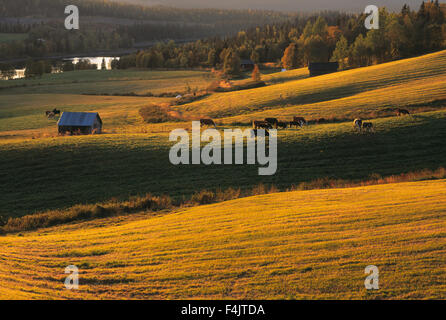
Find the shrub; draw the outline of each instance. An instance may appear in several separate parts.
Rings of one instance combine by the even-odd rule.
[[[146,123],[160,123],[174,121],[178,121],[179,119],[169,115],[169,108],[165,106],[155,105],[157,104],[153,104],[145,107],[142,107],[139,111],[139,113],[143,119]]]
[[[191,197],[191,202],[201,204],[209,204],[215,202],[216,196],[214,195],[216,194],[210,191],[204,190],[203,191],[196,193]]]
[[[120,214],[124,212],[129,213],[144,211],[150,211],[154,212],[179,207],[194,205],[200,205],[237,199],[242,197],[266,194],[280,192],[280,190],[272,184],[269,188],[262,184],[260,184],[243,192],[239,189],[228,188],[224,191],[220,189],[215,192],[205,190],[195,193],[189,200],[184,197],[174,203],[170,197],[166,195],[160,196],[154,196],[150,194],[140,197],[134,197],[125,202],[121,202],[115,198],[110,199],[107,203],[92,205],[77,205],[65,210],[56,210],[14,218],[7,218],[0,216],[0,235],[12,232],[17,232],[33,230],[44,227],[48,227],[76,221],[97,218],[103,218]],[[439,168],[434,171],[428,169],[384,177],[378,174],[372,174],[366,181],[351,181],[339,179],[322,178],[313,181],[300,183],[298,186],[292,186],[284,191],[290,191],[320,189],[354,187],[371,185],[424,180],[433,179],[446,179],[446,168]]]

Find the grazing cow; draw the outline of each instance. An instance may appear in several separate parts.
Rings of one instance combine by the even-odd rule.
[[[214,121],[211,119],[200,119],[200,125],[203,126],[213,126],[216,130],[216,125]]]
[[[327,122],[329,121],[324,118],[320,118],[316,120],[316,123],[318,124],[322,124],[329,123]]]
[[[46,111],[45,113],[47,118],[50,119],[50,118],[54,118],[55,116],[54,112],[50,111]]]
[[[355,129],[357,129],[359,131],[363,130],[362,129],[363,121],[360,119],[355,119],[353,124]]]
[[[293,120],[293,122],[299,122],[301,127],[303,127],[303,125],[307,125],[307,122],[305,118],[301,117],[294,117]]]
[[[362,127],[364,131],[373,132],[374,132],[374,128],[373,123],[369,122],[363,122]]]
[[[288,123],[283,121],[279,121],[277,124],[277,128],[286,129],[288,127]]]
[[[252,121],[253,129],[271,129],[273,128],[271,124],[265,121]]]
[[[410,115],[410,112],[408,110],[404,109],[399,109],[399,107],[396,111],[398,117],[399,116]]]
[[[265,118],[265,121],[272,125],[273,126],[277,129],[278,125],[278,121],[279,122],[277,118]]]
[[[269,131],[265,129],[252,129],[251,132],[251,138],[255,138],[258,137],[260,132],[258,131],[263,130],[264,132],[264,134],[260,136],[268,137],[270,136]]]
[[[299,121],[290,121],[289,124],[290,128],[296,127],[296,128],[300,127],[301,129],[303,126],[303,122]]]

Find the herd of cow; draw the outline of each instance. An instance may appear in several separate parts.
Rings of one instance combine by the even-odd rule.
[[[297,127],[303,128],[308,122],[305,118],[301,117],[294,117],[292,121],[280,121],[276,118],[267,118],[264,120],[253,120],[252,125],[254,133],[256,136],[257,130],[262,129],[266,130],[266,134],[268,135],[268,130],[273,128],[277,129],[281,128],[282,129]],[[353,123],[354,128],[360,132],[374,132],[374,126],[372,122],[366,122],[361,119],[355,119]],[[201,119],[199,123],[203,126],[212,126],[216,128],[215,122],[211,119]],[[397,116],[401,116],[410,115],[409,110],[397,108],[399,109],[395,109]],[[321,119],[316,120],[317,124],[327,123],[328,121],[322,117]]]
[[[305,118],[301,117],[295,117],[294,116],[293,121],[288,122],[282,121],[280,121],[276,118],[266,118],[265,120],[259,121],[254,120],[252,123],[253,129],[266,129],[266,130],[275,128],[276,129],[280,128],[284,129],[288,128],[288,126],[291,128],[295,127],[298,128],[298,127],[302,128],[303,126],[308,124],[307,120]]]

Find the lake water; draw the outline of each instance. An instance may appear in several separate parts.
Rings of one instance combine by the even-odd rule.
[[[65,59],[65,61],[73,61],[74,64],[76,64],[81,60],[88,60],[91,64],[95,64],[97,65],[97,69],[100,70],[102,69],[102,61],[105,60],[106,70],[111,70],[111,63],[115,58],[118,59],[120,58],[112,57],[84,57],[82,58],[77,58]]]
[[[62,61],[71,61],[75,64],[76,64],[81,60],[87,60],[92,64],[96,64],[98,70],[102,70],[102,61],[105,60],[106,71],[107,70],[111,70],[111,63],[114,59],[118,59],[119,61],[119,57],[76,57],[74,58],[62,59]],[[21,68],[23,69],[15,69],[16,73],[14,77],[11,79],[20,79],[25,77],[25,69]],[[56,72],[56,70],[52,72],[55,73],[59,73],[62,71],[57,70]],[[1,75],[0,76],[0,80],[5,80]]]

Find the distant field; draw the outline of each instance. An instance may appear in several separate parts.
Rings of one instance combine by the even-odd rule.
[[[132,93],[141,94],[151,93],[155,94],[175,92],[186,92],[187,87],[193,88],[203,89],[207,87],[213,77],[210,72],[202,71],[190,71],[186,70],[176,71],[121,70],[86,70],[84,71],[69,72],[57,74],[44,74],[42,78],[30,79],[19,79],[7,81],[0,81],[0,96],[3,95],[28,93],[77,94],[116,94]],[[3,88],[9,88],[6,90],[1,90]]]
[[[28,35],[25,33],[0,33],[0,43],[2,43],[14,41],[18,41],[26,39]]]
[[[210,72],[192,71],[129,71],[119,70],[105,71],[89,70],[57,74],[45,75],[41,78],[28,80],[20,79],[9,81],[0,80],[0,140],[5,131],[10,131],[44,129],[45,134],[53,135],[57,132],[55,120],[48,120],[45,116],[45,111],[56,108],[65,111],[86,111],[99,112],[104,122],[104,130],[110,132],[116,130],[120,132],[125,132],[127,126],[142,125],[142,120],[138,113],[139,109],[152,103],[167,103],[175,98],[133,97],[111,96],[106,95],[135,93],[140,94],[185,93],[189,90],[203,90],[212,82],[213,77]],[[25,132],[13,132],[12,134],[20,135],[21,134],[31,136]],[[83,94],[84,93],[97,94],[93,96]]]
[[[310,126],[302,130],[279,131],[278,142],[278,170],[275,176],[264,177],[258,176],[258,166],[223,165],[219,166],[172,166],[169,161],[169,147],[173,144],[168,141],[169,130],[145,134],[121,134],[29,140],[20,142],[5,142],[0,144],[0,200],[1,204],[0,215],[22,215],[48,209],[66,207],[79,203],[94,203],[114,197],[125,198],[131,195],[147,193],[166,194],[176,197],[189,196],[197,190],[234,187],[251,188],[260,183],[273,184],[280,188],[320,178],[366,179],[373,173],[388,175],[428,168],[433,169],[446,165],[446,111],[438,111],[402,118],[393,117],[375,120],[376,134],[357,134],[350,123],[345,123]]]
[[[143,299],[446,299],[445,240],[446,180],[439,180],[342,189],[305,191],[265,195],[183,210],[154,217],[146,214],[99,220],[17,235],[0,237],[0,299]],[[364,268],[369,265],[377,265],[380,273],[380,291],[367,291],[364,287]],[[65,267],[73,264],[79,267],[80,286],[78,291],[64,289]]]
[[[65,111],[81,111],[98,112],[103,120],[105,131],[129,125],[141,124],[142,120],[138,113],[139,109],[152,103],[168,102],[172,98],[159,98],[123,97],[91,96],[64,94],[52,94],[0,95],[0,138],[5,131],[50,128],[53,134],[57,134],[57,119],[48,119],[45,115],[45,110],[52,110],[55,108]]]

